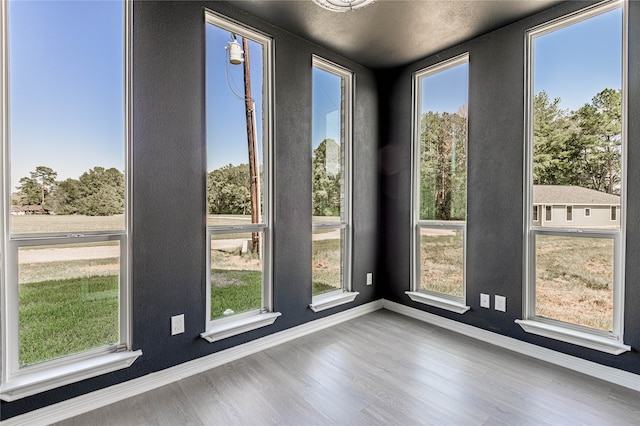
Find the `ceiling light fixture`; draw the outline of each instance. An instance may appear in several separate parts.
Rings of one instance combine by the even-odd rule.
[[[313,0],[313,2],[322,7],[329,10],[337,12],[346,12],[365,7],[375,2],[375,0]]]

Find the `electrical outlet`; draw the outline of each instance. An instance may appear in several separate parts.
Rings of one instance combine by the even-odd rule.
[[[366,284],[368,285],[372,285],[373,281],[373,274],[371,273],[367,273],[366,278]]]
[[[490,308],[490,295],[488,294],[481,293],[480,296],[480,306],[484,308]]]
[[[171,319],[171,335],[175,335],[179,334],[184,333],[185,329],[184,320],[184,314],[179,314],[181,315],[172,316]]]
[[[495,296],[495,301],[494,306],[495,310],[503,312],[506,312],[506,297],[498,295]]]

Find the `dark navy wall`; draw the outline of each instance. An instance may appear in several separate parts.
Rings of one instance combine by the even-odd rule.
[[[586,6],[590,2],[569,2],[402,68],[377,72],[384,120],[380,130],[381,140],[381,216],[383,271],[383,296],[390,300],[438,315],[609,366],[640,374],[640,310],[637,303],[640,299],[640,180],[640,58],[640,2],[632,1],[629,5],[629,94],[628,199],[625,316],[625,343],[633,347],[631,352],[615,356],[525,333],[514,321],[522,317],[523,292],[523,217],[524,107],[524,74],[525,30]],[[467,303],[472,310],[461,315],[413,302],[403,293],[410,288],[410,254],[411,231],[410,200],[412,73],[465,52],[470,54],[467,249]],[[478,307],[480,292],[507,296],[507,313]]]
[[[252,17],[223,2],[197,2],[142,1],[134,3],[133,60],[133,143],[132,312],[133,348],[142,350],[143,354],[130,368],[46,392],[10,403],[2,402],[2,419],[8,418],[108,386],[157,371],[374,300],[376,285],[366,286],[366,272],[376,272],[377,262],[378,191],[377,164],[378,133],[377,86],[373,72],[346,59]],[[210,344],[199,337],[205,322],[205,109],[204,7],[253,27],[273,37],[275,48],[275,191],[273,288],[275,309],[283,314],[273,325]],[[316,54],[352,70],[355,74],[353,173],[354,190],[353,289],[360,292],[355,302],[315,314],[308,308],[311,298],[311,132],[312,54]],[[170,336],[170,317],[184,312],[186,333]]]
[[[630,1],[630,52],[627,253],[625,340],[635,350],[616,357],[524,333],[513,321],[521,316],[522,294],[522,209],[524,54],[524,30],[589,3],[571,2],[473,40],[406,67],[374,72],[220,2],[196,2],[141,1],[134,4],[133,228],[132,232],[133,348],[144,352],[132,367],[0,406],[5,419],[197,358],[382,297],[475,326],[604,364],[640,374],[640,312],[634,304],[640,299],[640,190],[640,124],[640,2]],[[283,315],[271,326],[211,344],[198,337],[205,325],[205,269],[204,34],[204,6],[273,36],[275,45],[275,134],[274,305]],[[410,229],[411,73],[466,51],[470,51],[468,266],[469,313],[459,315],[411,302],[403,292],[409,289]],[[355,303],[315,314],[307,308],[311,298],[311,54],[317,54],[355,71],[356,86],[354,119],[354,290],[361,292]],[[507,314],[479,308],[479,292],[505,295],[508,299]],[[185,313],[186,333],[170,337],[170,316]],[[374,286],[364,286],[366,272],[374,271]]]

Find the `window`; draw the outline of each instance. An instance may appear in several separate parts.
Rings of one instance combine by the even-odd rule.
[[[532,219],[535,223],[536,222],[538,221],[538,217],[539,207],[538,205],[534,205],[533,207],[532,214]]]
[[[527,34],[528,86],[527,150],[528,186],[525,215],[529,215],[534,184],[538,192],[562,205],[568,201],[595,204],[585,211],[585,216],[592,216],[589,221],[572,223],[570,228],[537,226],[526,217],[526,288],[525,319],[517,321],[526,331],[613,354],[631,350],[623,342],[624,220],[611,224],[602,205],[619,204],[624,218],[626,124],[625,119],[626,30],[623,2],[612,1],[593,6],[571,15],[530,30]],[[567,206],[567,221],[573,220],[573,207]],[[614,219],[616,206],[612,206],[610,219]]]
[[[545,221],[550,222],[552,221],[552,206],[545,206]]]
[[[271,283],[271,165],[272,42],[270,38],[251,29],[232,22],[207,10],[205,27],[206,39],[206,141],[207,175],[206,196],[207,269],[206,330],[201,336],[211,342],[273,323],[280,314],[272,310]]]
[[[610,211],[610,220],[612,221],[616,221],[617,219],[617,210],[616,206],[611,206]]]
[[[7,78],[3,83],[3,144],[2,217],[7,232],[2,241],[2,307],[3,317],[1,398],[8,401],[129,366],[142,352],[129,350],[129,204],[128,200],[129,80],[129,4],[122,2],[29,2],[9,1],[2,4],[3,27],[7,28],[7,38],[3,48],[2,67]]]
[[[414,74],[414,99],[413,188],[413,277],[412,290],[406,293],[413,300],[460,313],[467,312],[465,293],[465,249],[467,182],[468,74],[468,53]]]
[[[351,201],[351,156],[353,80],[353,72],[314,55],[312,62],[312,75],[313,89],[312,108],[313,112],[312,133],[312,292],[313,299],[310,308],[317,312],[341,304],[353,301],[358,293],[351,291]]]
[[[589,208],[585,208],[584,211],[584,216],[586,217],[590,217],[591,215],[591,209]]]

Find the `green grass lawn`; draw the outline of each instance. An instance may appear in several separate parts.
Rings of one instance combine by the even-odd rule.
[[[262,308],[262,275],[261,271],[244,270],[227,270],[215,269],[211,271],[212,282],[211,291],[211,320],[224,317],[224,313],[228,308],[236,314]],[[313,282],[313,295],[324,293],[328,291],[335,290],[335,287],[321,282]]]
[[[19,357],[21,365],[28,365],[112,344],[119,342],[118,307],[118,258],[55,261],[51,259],[21,264],[19,292]],[[536,315],[603,330],[611,330],[613,314],[613,247],[610,239],[537,236],[536,293]],[[212,249],[211,319],[223,317],[226,309],[239,313],[262,307],[262,261],[257,254]],[[462,296],[462,233],[448,235],[424,235],[421,239],[421,272],[422,288]],[[314,296],[340,288],[341,247],[339,238],[313,240],[312,277],[312,292]],[[34,232],[46,223],[46,229],[87,228],[112,228],[122,221],[121,217],[110,218],[108,223],[97,223],[94,218],[45,216],[29,218],[13,218],[13,225],[23,232]],[[40,249],[86,247],[97,250],[118,245],[117,241],[20,248],[20,253],[26,255]],[[239,238],[250,239],[251,233],[242,233]],[[223,234],[220,239],[230,239],[236,235]],[[223,220],[246,221],[246,217]]]
[[[118,313],[119,309],[118,276],[96,276],[21,284],[19,298],[19,354],[21,366],[28,365],[108,345],[118,343],[119,339]]]
[[[234,314],[245,312],[256,309],[262,308],[262,272],[251,270],[233,270],[213,269],[211,272],[211,320],[226,316],[223,313],[228,309],[232,310]]]

